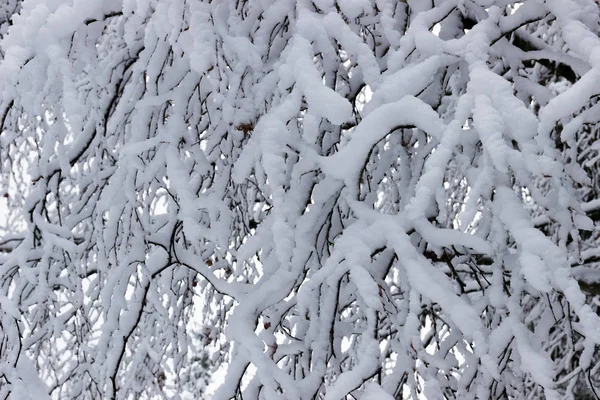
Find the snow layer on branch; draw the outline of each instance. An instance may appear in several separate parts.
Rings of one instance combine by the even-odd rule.
[[[361,169],[362,169],[367,157],[374,145],[396,129],[408,126],[417,126],[435,137],[439,138],[443,130],[443,126],[437,114],[423,102],[412,96],[407,96],[399,101],[381,106],[367,116],[352,134],[349,143],[341,149],[334,155],[321,160],[322,167],[327,174],[343,180],[349,188],[356,187]]]
[[[351,104],[337,93],[331,89],[323,85],[320,74],[313,63],[312,56],[313,53],[311,44],[307,40],[302,37],[295,37],[294,44],[288,55],[288,61],[296,79],[296,83],[301,87],[310,108],[333,123],[338,125],[348,121],[351,116]]]

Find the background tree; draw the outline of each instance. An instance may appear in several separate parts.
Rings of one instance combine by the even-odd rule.
[[[0,180],[7,211],[0,244],[0,398],[183,398],[205,394],[208,370],[224,369],[224,382],[210,398],[268,399],[519,398],[577,398],[598,393],[598,247],[597,128],[600,60],[599,7],[593,0],[405,0],[238,0],[208,1],[174,0],[38,1],[6,2],[0,14],[0,126]]]

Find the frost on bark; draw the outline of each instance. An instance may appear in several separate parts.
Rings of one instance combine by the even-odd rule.
[[[0,204],[5,210],[0,231],[0,398],[113,399],[157,398],[276,399],[572,399],[600,392],[598,352],[600,341],[598,249],[600,209],[598,128],[600,81],[599,9],[593,0],[311,0],[127,0],[47,1],[25,0],[0,6]],[[210,373],[224,380],[213,394],[206,392]]]

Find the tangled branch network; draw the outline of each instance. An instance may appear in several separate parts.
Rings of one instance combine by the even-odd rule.
[[[599,244],[600,197],[599,138],[600,51],[598,3],[587,0],[3,0],[0,9],[0,398],[8,399],[379,399],[575,399],[600,393]]]

